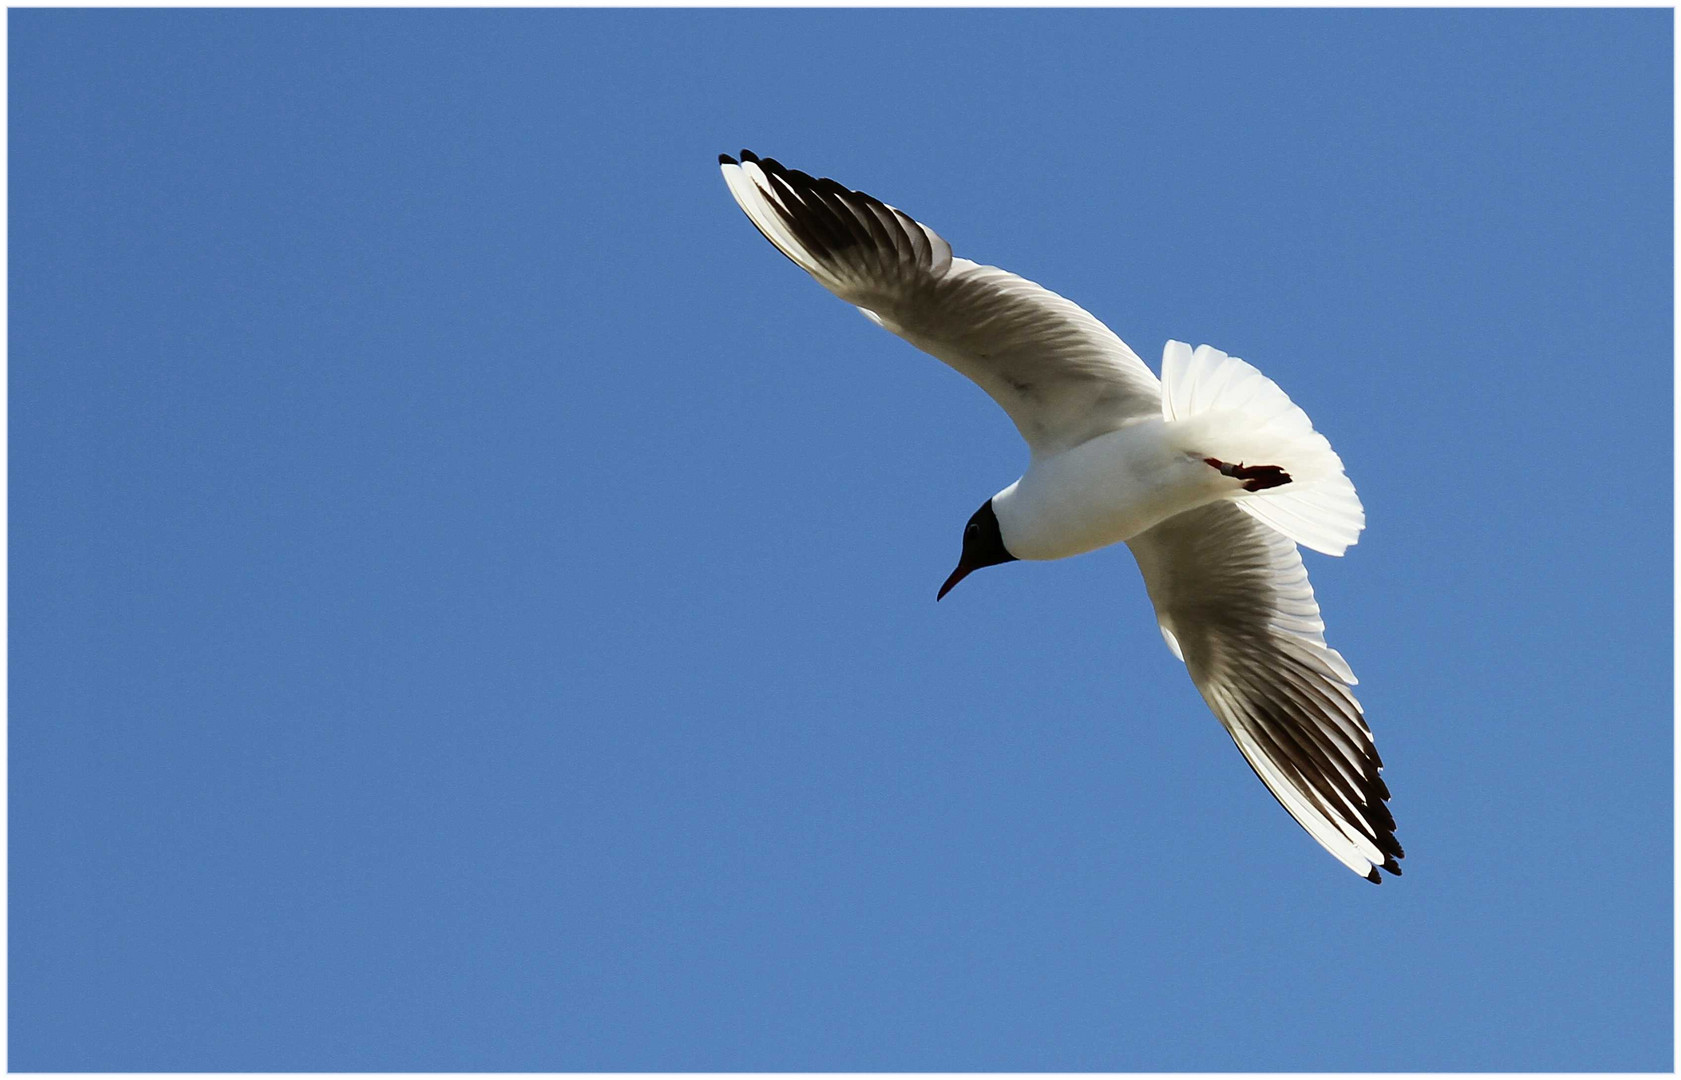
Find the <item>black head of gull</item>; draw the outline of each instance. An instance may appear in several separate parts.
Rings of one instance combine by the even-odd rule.
[[[936,600],[941,599],[959,582],[974,570],[1017,560],[1003,545],[998,521],[994,512],[992,500],[988,499],[970,518],[964,530],[962,551],[958,565],[939,590]]]

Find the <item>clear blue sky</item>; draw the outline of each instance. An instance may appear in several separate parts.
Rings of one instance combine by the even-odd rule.
[[[11,1066],[17,1070],[1669,1069],[1672,1057],[1671,12],[182,12],[19,10],[11,24]],[[1371,888],[1323,853],[1258,784],[1163,645],[1127,551],[982,571],[936,607],[967,516],[1025,465],[1025,446],[982,392],[829,297],[760,239],[727,196],[715,155],[745,146],[868,191],[929,221],[963,255],[1016,270],[1085,304],[1155,365],[1169,336],[1228,349],[1277,379],[1341,451],[1369,509],[1369,531],[1344,560],[1307,555],[1334,643],[1358,671],[1408,855],[1405,877]]]

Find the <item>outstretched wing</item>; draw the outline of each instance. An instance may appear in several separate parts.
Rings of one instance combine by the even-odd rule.
[[[949,245],[930,229],[883,202],[827,179],[818,179],[743,150],[740,162],[721,154],[721,168],[732,195],[759,231],[790,259],[841,298],[863,309],[868,317],[972,379],[1004,409],[1034,452],[1053,453],[1114,429],[1133,418],[1161,415],[1161,385],[1137,355],[1101,322],[1071,301],[1006,271],[953,257]]]
[[[1394,837],[1395,822],[1385,803],[1390,794],[1379,773],[1382,766],[1360,706],[1349,689],[1357,680],[1342,657],[1325,643],[1319,609],[1295,544],[1229,502],[1219,502],[1172,517],[1130,541],[1167,642],[1183,661],[1202,696],[1262,781],[1307,832],[1346,866],[1376,883],[1379,867],[1398,875],[1403,850]]]

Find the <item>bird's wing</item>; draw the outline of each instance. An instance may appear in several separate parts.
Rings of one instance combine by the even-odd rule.
[[[1161,415],[1161,385],[1138,356],[1107,327],[1073,302],[1006,271],[953,257],[949,245],[930,229],[874,197],[743,152],[741,162],[722,154],[720,165],[732,195],[759,231],[790,259],[837,295],[862,309],[868,317],[971,378],[1005,410],[1035,453],[1061,450],[1118,427],[1131,418]]]
[[[1319,610],[1296,545],[1228,500],[1172,517],[1130,541],[1168,645],[1184,662],[1199,691],[1261,780],[1308,833],[1346,866],[1376,883],[1379,867],[1398,875],[1403,850],[1394,837],[1395,822],[1385,803],[1390,794],[1379,774],[1382,765],[1360,706],[1349,689],[1357,680],[1343,658],[1325,643]]]

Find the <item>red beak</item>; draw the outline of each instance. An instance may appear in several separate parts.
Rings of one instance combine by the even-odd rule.
[[[957,584],[972,571],[973,567],[961,562],[941,587],[936,598],[937,602],[941,599]]]

